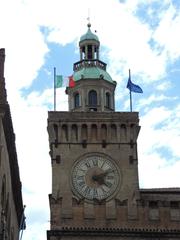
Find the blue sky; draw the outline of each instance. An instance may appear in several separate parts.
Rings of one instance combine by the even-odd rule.
[[[88,12],[90,12],[91,31],[96,31],[101,43],[100,59],[108,64],[107,71],[117,83],[116,94],[116,111],[129,111],[129,93],[126,87],[128,76],[128,71],[130,67],[132,81],[142,87],[144,94],[133,94],[133,111],[139,111],[141,129],[138,141],[139,169],[140,186],[145,188],[162,187],[180,187],[180,148],[178,144],[180,140],[180,104],[179,100],[180,86],[180,4],[178,0],[119,0],[75,0],[45,0],[0,0],[1,11],[0,20],[1,37],[0,42],[0,48],[6,48],[5,74],[8,99],[11,109],[15,133],[20,172],[23,188],[23,198],[26,205],[27,229],[23,234],[23,239],[41,240],[46,239],[46,231],[49,227],[49,212],[48,195],[51,191],[51,170],[47,130],[47,111],[53,109],[53,68],[56,67],[58,74],[71,75],[73,71],[73,63],[79,60],[78,42],[81,35],[87,31],[87,22]],[[57,90],[57,110],[68,110],[67,97],[63,88]]]

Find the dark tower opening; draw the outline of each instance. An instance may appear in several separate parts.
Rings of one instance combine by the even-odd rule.
[[[97,92],[95,90],[91,90],[88,95],[88,101],[90,108],[90,110],[95,111],[97,111]]]
[[[107,92],[106,95],[106,106],[107,108],[111,108],[111,102],[110,93]]]
[[[80,104],[79,93],[76,93],[74,97],[74,107],[76,108],[80,106]]]
[[[88,45],[88,59],[92,59],[93,57],[92,49],[92,45]]]

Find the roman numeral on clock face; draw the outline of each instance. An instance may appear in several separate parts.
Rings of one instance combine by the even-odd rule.
[[[77,181],[79,182],[80,181],[84,181],[84,176],[82,174],[81,176],[77,176]]]
[[[93,165],[94,166],[98,166],[98,159],[96,157],[92,159]]]
[[[90,195],[91,189],[90,187],[86,186],[83,190],[84,195],[86,196],[87,194],[87,196]]]
[[[107,181],[105,181],[105,185],[109,188],[111,188],[113,184],[111,182]]]
[[[78,181],[77,184],[81,187],[85,186],[85,181]]]
[[[92,167],[91,166],[90,162],[88,160],[86,163],[85,161],[85,166],[88,168]]]
[[[94,199],[98,198],[98,193],[96,188],[94,188],[93,191],[93,197]]]

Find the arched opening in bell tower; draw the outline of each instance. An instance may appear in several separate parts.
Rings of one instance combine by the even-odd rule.
[[[97,107],[97,92],[95,90],[91,90],[90,92],[89,90],[88,98],[88,102],[90,107]]]
[[[109,92],[106,92],[105,101],[106,106],[107,108],[111,108],[111,97]]]
[[[74,96],[74,107],[76,108],[80,106],[80,98],[79,93],[76,93]]]

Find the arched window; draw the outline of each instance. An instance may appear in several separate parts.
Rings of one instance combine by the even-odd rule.
[[[62,127],[62,140],[64,141],[68,141],[68,128],[66,124],[65,123]]]
[[[110,93],[107,92],[106,95],[106,106],[107,108],[111,108],[111,104]]]
[[[127,137],[127,129],[125,124],[121,124],[120,131],[121,137],[121,141],[126,141]]]
[[[86,140],[88,138],[88,134],[87,125],[85,124],[82,125],[81,133],[82,137],[81,135],[82,140]]]
[[[106,140],[107,138],[107,126],[104,124],[102,124],[101,127],[101,136],[102,140]]]
[[[78,129],[76,124],[73,124],[71,130],[71,140],[73,141],[77,141],[78,139]]]
[[[111,127],[111,140],[114,141],[112,140],[116,141],[117,139],[117,128],[115,124],[112,124]]]
[[[95,140],[96,142],[97,138],[97,125],[96,124],[92,124],[91,129],[91,140]]]
[[[79,95],[79,93],[76,93],[74,96],[74,104],[75,108],[80,106]]]
[[[97,106],[97,92],[95,90],[91,90],[89,93],[89,98],[88,96],[89,101],[89,105],[92,106]]]
[[[55,124],[53,124],[54,131],[55,137],[55,141],[58,142],[58,126]]]

